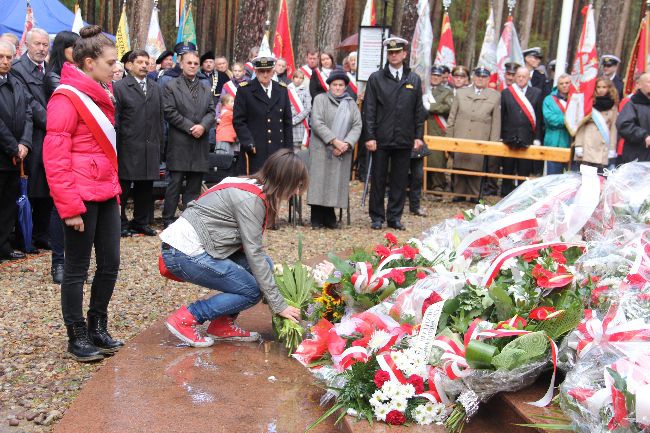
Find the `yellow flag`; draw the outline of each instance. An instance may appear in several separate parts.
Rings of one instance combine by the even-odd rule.
[[[130,42],[129,29],[125,10],[125,6],[123,6],[122,9],[117,31],[116,34],[116,42],[117,54],[118,60],[127,52],[131,49]]]

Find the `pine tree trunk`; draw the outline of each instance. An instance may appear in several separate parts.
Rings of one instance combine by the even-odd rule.
[[[253,47],[259,47],[262,39],[268,14],[269,0],[240,0],[239,7],[238,18],[236,28],[230,30],[236,33],[234,47],[234,57],[240,61],[247,61],[249,50]]]
[[[131,49],[144,49],[146,42],[149,24],[153,8],[153,0],[138,0],[137,2],[127,3],[127,12],[131,42]],[[194,11],[198,10],[195,3],[194,5]]]
[[[519,35],[521,47],[524,48],[528,47],[530,38],[532,23],[533,18],[535,9],[535,0],[526,0],[521,3],[519,14],[520,18],[518,22],[519,23],[517,29]]]
[[[343,21],[343,15],[345,11],[345,6],[346,0],[328,0],[321,3],[321,8],[318,30],[318,45],[321,50],[334,53],[341,40],[341,28]]]
[[[294,34],[297,38],[293,45],[297,47],[297,56],[298,62],[302,65],[308,50],[317,48],[317,32],[315,31],[318,22],[319,0],[300,0],[300,6],[297,16],[296,31]]]
[[[625,0],[607,0],[602,6],[600,13],[599,25],[597,25],[597,45],[599,54],[613,54],[620,57],[621,52],[617,50],[618,40],[620,31],[619,30],[626,17],[621,15],[626,3]]]
[[[504,10],[504,0],[493,0],[493,4],[495,17],[495,29],[498,36],[500,37],[502,29]]]
[[[417,8],[418,0],[404,0],[399,10],[400,10],[399,16],[397,20],[395,19],[397,10],[395,10],[393,20],[393,29],[395,29],[395,33],[401,37],[411,42],[414,32],[418,17],[418,13]]]
[[[442,23],[443,11],[442,0],[434,0],[431,8],[432,18],[432,28],[434,39],[434,51],[437,46],[436,44],[440,37]]]
[[[466,41],[464,61],[463,64],[472,69],[476,58],[476,42],[478,22],[479,15],[481,4],[481,0],[472,0],[471,11],[469,19],[469,26]]]
[[[623,46],[625,37],[626,29],[626,25],[619,25],[617,32],[617,38],[615,51],[619,57],[624,54],[623,51]],[[626,23],[629,21],[631,5],[631,0],[624,0],[623,10],[621,16],[621,23]]]

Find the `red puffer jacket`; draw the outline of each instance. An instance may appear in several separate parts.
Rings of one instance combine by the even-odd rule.
[[[44,141],[43,156],[47,179],[54,202],[61,218],[69,218],[86,213],[85,201],[102,202],[118,196],[121,192],[117,172],[87,126],[78,114],[68,97],[54,93],[47,106],[47,133]],[[105,89],[98,83],[71,65],[66,63],[63,67],[61,75],[61,84],[68,84],[88,95],[98,106],[113,124],[115,108]]]

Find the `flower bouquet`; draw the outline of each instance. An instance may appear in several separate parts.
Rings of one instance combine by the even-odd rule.
[[[621,223],[637,223],[650,224],[650,163],[644,162],[632,162],[621,166],[609,175],[602,196],[602,208],[603,216],[600,220],[600,226],[604,228],[609,229]]]

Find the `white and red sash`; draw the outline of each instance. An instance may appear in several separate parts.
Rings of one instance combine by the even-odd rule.
[[[564,115],[566,113],[567,105],[568,104],[566,100],[556,97],[558,96],[553,95],[552,97],[554,101]]]
[[[118,171],[118,166],[116,144],[116,133],[114,126],[106,115],[88,95],[77,89],[67,84],[61,84],[57,88],[54,93],[64,95],[70,100],[78,113],[91,132],[97,142],[115,170]]]
[[[302,113],[305,109],[299,97],[294,88],[288,88],[288,93],[290,101],[292,106],[296,112],[298,114]],[[305,132],[302,141],[302,145],[308,146],[310,130],[308,122],[306,118],[301,121],[305,128]]]
[[[524,92],[516,85],[511,85],[509,88],[513,97],[524,113],[530,122],[532,126],[533,131],[537,130],[536,129],[536,117],[535,112],[530,102],[526,97]]]
[[[229,81],[224,84],[224,85],[221,92],[225,92],[229,94],[234,97],[236,96],[238,88],[233,81]]]
[[[358,88],[355,75],[348,71],[347,75],[350,81],[348,86],[352,93],[356,96],[358,96]]]
[[[200,195],[200,198],[213,192],[229,188],[234,188],[248,192],[257,196],[263,201],[266,209],[266,215],[263,227],[263,231],[265,230],[268,217],[268,205],[266,196],[262,188],[255,179],[249,178],[227,177],[218,184],[212,187]]]
[[[307,78],[307,79],[311,79],[312,75],[312,70],[308,65],[304,65],[300,67],[300,70],[304,73]]]
[[[606,146],[609,148],[611,144],[610,133],[610,129],[604,117],[601,112],[592,107],[592,112],[591,114],[592,120],[596,126]]]
[[[441,131],[446,133],[447,129],[447,123],[446,119],[442,116],[438,114],[433,114],[433,118],[436,123],[441,130]]]
[[[246,62],[244,66],[245,70],[252,76],[254,72],[254,65],[250,62]]]
[[[319,82],[322,88],[323,88],[325,92],[329,91],[329,86],[326,82],[326,77],[323,77],[323,75],[321,71],[317,68],[313,70],[315,75]]]

